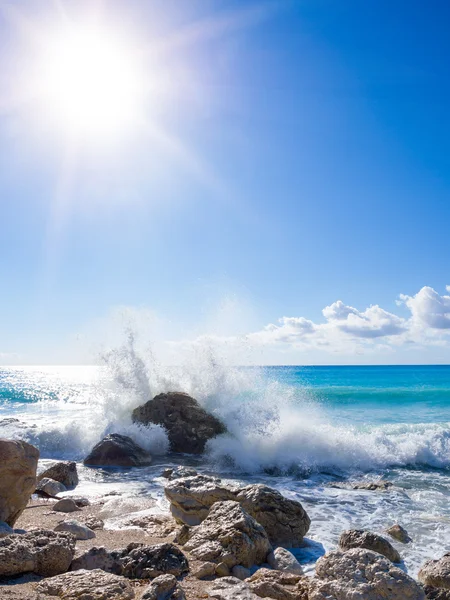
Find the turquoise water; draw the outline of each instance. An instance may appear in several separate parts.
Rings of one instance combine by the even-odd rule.
[[[94,498],[114,489],[119,494],[111,511],[116,514],[122,498],[126,511],[135,501],[137,510],[150,501],[160,510],[167,511],[160,474],[163,467],[181,462],[194,463],[200,471],[221,473],[223,477],[243,482],[263,481],[303,503],[313,521],[307,546],[296,551],[299,558],[310,569],[318,555],[334,547],[343,529],[357,527],[383,532],[386,527],[398,521],[407,528],[414,541],[406,547],[397,546],[405,561],[405,568],[414,574],[426,558],[439,557],[450,548],[450,366],[342,367],[291,367],[237,368],[220,366],[215,361],[190,364],[189,368],[169,369],[122,353],[118,362],[101,369],[93,367],[37,367],[0,369],[0,436],[23,438],[39,447],[42,460],[69,459],[80,461],[105,433],[114,431],[129,435],[154,455],[154,465],[145,469],[110,472],[85,468],[79,463],[81,479],[79,492]],[[131,424],[131,410],[161,390],[185,390],[225,421],[229,434],[213,440],[202,458],[175,457],[170,454],[165,433],[160,427],[144,428]],[[386,477],[395,485],[388,494],[350,490],[353,480],[374,480]]]

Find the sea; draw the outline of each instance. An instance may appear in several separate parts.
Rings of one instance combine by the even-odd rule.
[[[303,546],[293,551],[308,572],[313,572],[316,559],[337,545],[342,530],[358,527],[382,533],[395,522],[408,530],[413,542],[404,545],[394,542],[404,560],[402,567],[414,577],[425,559],[441,557],[450,547],[450,366],[325,366],[245,367],[225,366],[209,356],[199,363],[176,367],[164,367],[129,350],[113,353],[99,366],[47,367],[0,367],[0,437],[24,439],[40,448],[41,467],[61,459],[78,461],[81,480],[76,492],[92,499],[107,498],[102,512],[110,529],[124,527],[129,513],[168,512],[162,469],[179,464],[191,465],[203,473],[210,473],[245,484],[262,481],[303,504],[313,521]],[[131,423],[131,410],[162,391],[179,390],[192,394],[204,407],[225,421],[229,433],[210,441],[203,457],[171,455],[165,431],[160,426],[143,427]],[[150,467],[125,470],[86,468],[81,462],[95,443],[111,431],[125,434],[150,451],[155,459]],[[382,480],[392,481],[392,487],[384,492],[351,489],[354,482]]]

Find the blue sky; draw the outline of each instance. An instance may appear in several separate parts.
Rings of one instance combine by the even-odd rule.
[[[93,335],[122,306],[158,321],[157,342],[196,343],[210,335],[220,347],[249,344],[244,353],[250,361],[276,363],[449,362],[450,302],[448,295],[450,142],[448,59],[450,55],[447,3],[312,0],[265,3],[247,2],[161,0],[103,3],[102,27],[123,28],[131,44],[144,50],[142,77],[155,83],[144,107],[145,117],[167,135],[168,145],[138,126],[110,142],[85,135],[73,148],[50,113],[44,117],[31,91],[22,102],[20,92],[34,53],[26,25],[50,34],[59,27],[61,13],[53,2],[2,2],[0,6],[0,195],[2,220],[0,242],[1,309],[0,352],[4,362],[67,362],[87,360]],[[58,3],[75,23],[81,23],[95,2]],[[365,311],[377,305],[383,313]]]

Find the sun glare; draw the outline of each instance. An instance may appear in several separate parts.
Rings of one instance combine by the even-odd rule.
[[[126,43],[106,32],[95,29],[74,27],[51,39],[39,61],[40,94],[48,116],[52,119],[57,119],[59,126],[76,134],[85,135],[109,135],[130,127],[137,120],[143,99],[144,76],[139,70],[137,57]]]

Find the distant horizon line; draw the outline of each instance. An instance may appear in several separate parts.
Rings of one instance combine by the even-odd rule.
[[[427,367],[450,367],[450,363],[409,363],[387,364],[378,364],[375,363],[371,364],[279,364],[244,364],[226,365],[232,368],[288,368],[292,367],[307,368],[332,368],[330,367],[341,368],[346,367],[351,368],[362,367],[360,368],[374,367]],[[6,365],[0,365],[0,369],[9,368],[48,368],[81,367],[99,368],[105,365],[77,363],[79,364],[69,363],[62,364],[40,364]],[[171,365],[162,365],[163,367],[172,368],[182,366],[173,364]]]

